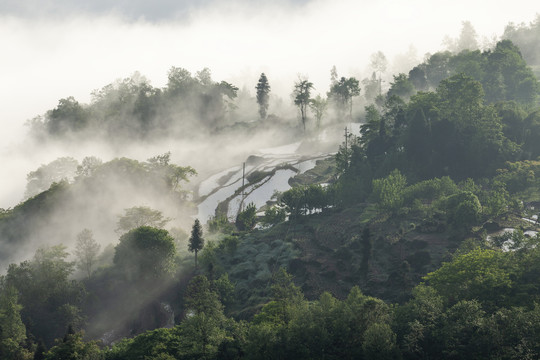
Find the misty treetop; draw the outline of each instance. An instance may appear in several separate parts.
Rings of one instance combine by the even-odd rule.
[[[116,232],[123,233],[142,226],[149,226],[157,228],[163,228],[166,224],[172,220],[172,219],[164,217],[161,211],[152,209],[146,206],[142,206],[138,207],[134,207],[124,210],[124,215],[119,215],[119,219],[117,223],[117,227]]]
[[[69,137],[81,132],[91,137],[100,136],[107,138],[111,136],[125,138],[134,137],[143,139],[158,136],[170,135],[173,130],[177,133],[194,130],[200,128],[212,129],[225,125],[225,121],[235,106],[233,100],[237,97],[238,87],[224,81],[216,82],[212,80],[210,70],[206,68],[193,75],[185,69],[174,67],[169,70],[167,86],[163,89],[153,88],[146,78],[136,73],[131,77],[116,81],[92,93],[92,102],[88,105],[82,105],[72,97],[61,99],[56,108],[47,112],[42,118],[33,119],[30,123],[33,133],[41,139],[49,135],[55,137]]]
[[[84,229],[77,235],[77,239],[75,251],[75,255],[77,258],[77,264],[78,268],[86,273],[87,277],[90,277],[97,260],[101,246],[93,237],[92,231],[88,229]]]
[[[348,78],[342,77],[340,79],[332,83],[330,90],[327,95],[329,100],[334,103],[334,104],[338,110],[338,112],[342,117],[344,112],[348,112],[348,119],[352,122],[352,106],[353,98],[360,95],[360,91],[359,82],[356,78],[352,77]]]
[[[523,24],[525,23],[517,24],[511,23],[506,27],[502,37],[511,41],[519,47],[525,60],[538,71],[538,66],[540,66],[540,46],[537,40],[540,35],[540,15],[536,14],[535,20],[529,24]]]
[[[71,158],[60,158],[30,173],[29,178],[29,188],[35,189],[39,186],[41,192],[22,202],[14,208],[2,212],[0,219],[0,236],[4,249],[0,255],[0,262],[5,268],[17,251],[17,246],[36,244],[75,243],[80,228],[74,228],[71,224],[78,224],[92,230],[103,245],[118,240],[114,230],[119,228],[120,234],[142,225],[164,227],[171,218],[162,215],[162,211],[174,209],[175,226],[189,226],[191,210],[189,194],[184,185],[196,171],[188,166],[180,166],[170,162],[170,152],[150,158],[147,162],[124,158],[118,158],[105,162],[95,157],[86,157],[78,167],[78,162]],[[127,213],[118,216],[125,208]],[[132,206],[135,204],[146,204],[143,206]],[[70,166],[59,166],[66,163]]]
[[[25,194],[25,198],[29,198],[38,194],[48,189],[52,183],[59,182],[65,179],[69,181],[73,180],[78,171],[78,162],[74,158],[68,157],[61,157],[45,165],[41,165],[37,170],[28,173],[27,178],[27,182]]]
[[[348,168],[348,173],[342,180],[372,176],[379,177],[385,176],[396,168],[402,170],[408,178],[419,180],[448,175],[455,179],[478,178],[492,175],[508,161],[536,158],[540,153],[535,145],[540,140],[535,124],[538,93],[538,81],[521,57],[518,49],[510,41],[502,41],[492,50],[481,53],[465,51],[455,55],[449,53],[438,53],[430,57],[427,62],[411,70],[408,77],[403,74],[396,76],[384,100],[365,108],[365,121],[361,129],[361,137],[350,140],[348,149],[342,148],[336,157],[342,168]],[[428,91],[429,87],[436,86],[435,90]],[[370,192],[368,180],[366,193]]]
[[[266,118],[269,105],[269,96],[271,88],[268,81],[266,76],[263,72],[260,77],[256,87],[255,86],[256,92],[256,96],[257,102],[259,106],[259,113],[261,120],[267,119]]]
[[[480,82],[485,92],[485,101],[492,103],[500,101],[514,101],[529,107],[537,105],[539,86],[538,82],[532,70],[525,61],[519,48],[509,40],[504,40],[497,43],[493,49],[483,51],[477,50],[464,50],[456,54],[449,52],[439,52],[432,55],[423,63],[413,68],[408,75],[409,81],[413,84],[417,91],[424,91],[437,88],[441,81],[451,76],[462,73]],[[389,92],[397,91],[392,88],[398,85],[402,86],[401,82],[394,82]]]
[[[308,116],[308,107],[310,102],[311,96],[311,92],[314,87],[313,83],[306,78],[299,78],[297,82],[295,82],[293,91],[292,95],[294,100],[294,104],[299,108],[300,116],[304,131],[305,131],[306,127],[306,123]]]
[[[270,100],[270,84],[266,73],[261,73],[255,88],[255,98],[239,99],[239,88],[231,83],[213,80],[209,69],[205,68],[193,74],[184,68],[172,67],[168,73],[168,80],[165,88],[154,88],[145,77],[137,73],[131,77],[119,80],[93,92],[91,104],[81,104],[72,97],[61,99],[55,108],[29,122],[33,134],[40,139],[55,138],[59,139],[68,138],[88,139],[99,138],[122,140],[133,138],[148,140],[172,136],[184,137],[189,134],[210,134],[238,128],[242,123],[244,127],[277,126],[276,122],[258,122],[252,111],[258,106],[258,119],[267,119]],[[462,73],[482,84],[486,102],[514,101],[530,109],[537,104],[540,87],[532,69],[526,63],[519,48],[509,40],[502,40],[491,48],[483,51],[478,50],[464,24],[464,33],[452,48],[456,52],[446,51],[429,55],[424,62],[412,68],[408,73],[394,74],[386,96],[396,96],[406,101],[418,91],[433,91],[447,78]],[[315,128],[319,128],[328,104],[333,111],[332,115],[337,122],[358,121],[358,114],[362,112],[360,106],[353,107],[353,99],[360,98],[362,84],[363,90],[361,100],[357,102],[362,105],[377,104],[380,108],[385,104],[381,75],[386,72],[388,62],[384,54],[379,51],[371,56],[372,75],[361,81],[354,77],[340,77],[335,67],[331,70],[331,82],[326,101],[310,95],[315,85],[306,79],[299,79],[293,86],[292,103],[297,106],[300,114],[301,128],[305,129],[310,110],[317,121]],[[508,27],[507,38],[523,39],[520,34],[526,30]],[[246,106],[246,101],[252,103],[251,107]],[[290,120],[287,126],[295,125]],[[287,113],[279,116],[291,117]]]

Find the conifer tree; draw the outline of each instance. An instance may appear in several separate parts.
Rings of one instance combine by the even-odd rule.
[[[256,94],[257,102],[259,106],[259,112],[261,120],[263,120],[266,118],[267,112],[269,105],[269,94],[271,89],[266,76],[264,73],[262,73],[257,84],[256,88],[257,92]]]
[[[204,240],[202,236],[203,236],[202,227],[198,219],[196,219],[192,228],[191,235],[189,239],[188,248],[189,251],[195,253],[195,265],[197,268],[197,255],[200,250],[204,247]]]

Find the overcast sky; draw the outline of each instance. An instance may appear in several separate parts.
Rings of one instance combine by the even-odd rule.
[[[482,39],[501,35],[507,23],[533,22],[540,8],[536,1],[407,0],[281,0],[275,1],[149,0],[0,0],[0,119],[2,126],[0,134],[0,158],[23,136],[25,121],[56,106],[60,98],[71,96],[84,103],[90,101],[91,91],[138,71],[149,79],[153,87],[165,86],[167,72],[171,66],[183,67],[194,72],[206,67],[211,68],[214,80],[225,80],[252,90],[260,73],[265,71],[274,91],[284,96],[290,93],[296,74],[307,75],[322,95],[327,91],[331,66],[336,65],[340,76],[368,76],[369,55],[382,50],[394,65],[393,71],[405,71],[404,66],[420,61],[426,53],[440,51],[445,34],[457,38],[463,21],[470,21]]]
[[[381,49],[391,61],[398,53],[421,60],[425,53],[440,50],[444,35],[457,36],[464,20],[471,21],[481,36],[499,36],[508,22],[531,22],[540,8],[534,1],[482,1],[384,0],[380,1],[336,0],[229,1],[193,0],[127,0],[121,1],[99,0],[1,0],[0,5],[0,77],[2,81],[0,96],[4,104],[0,110],[1,121],[22,122],[55,106],[60,98],[73,95],[82,102],[88,102],[91,91],[139,70],[155,86],[164,86],[169,67],[178,65],[194,72],[208,66],[216,80],[229,80],[241,87],[245,85],[251,89],[260,71],[265,71],[277,91],[288,92],[295,75],[299,73],[310,76],[318,90],[325,94],[331,66],[336,65],[341,75],[364,75],[370,54]]]
[[[128,0],[119,1],[103,0],[74,0],[3,0],[0,4],[0,13],[24,17],[32,17],[34,18],[46,16],[51,17],[58,17],[83,13],[93,16],[99,16],[103,15],[114,14],[128,20],[144,20],[156,22],[160,21],[181,20],[187,19],[192,11],[200,8],[204,8],[217,2],[209,0]],[[273,0],[272,2],[281,6],[286,5],[301,5],[307,3],[309,0]],[[253,0],[249,2],[259,6],[268,1],[260,0]]]

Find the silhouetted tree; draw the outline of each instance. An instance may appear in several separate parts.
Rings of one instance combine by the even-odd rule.
[[[97,259],[98,253],[99,255],[100,246],[93,237],[92,231],[88,229],[85,229],[77,235],[77,239],[75,251],[75,254],[77,258],[77,265],[79,269],[85,271],[88,277],[90,277],[92,269]]]
[[[156,228],[162,228],[172,219],[168,218],[164,218],[161,211],[152,209],[145,206],[138,207],[134,207],[124,210],[125,214],[118,219],[116,232],[123,233],[142,226],[148,226]]]
[[[265,119],[266,117],[269,104],[269,95],[271,87],[268,82],[266,75],[262,73],[257,84],[256,88],[257,92],[256,96],[259,107],[259,112],[261,120]]]
[[[236,227],[241,231],[248,231],[252,230],[255,226],[257,222],[256,210],[256,206],[252,203],[247,205],[245,210],[241,211],[238,215],[236,219]]]
[[[319,93],[315,98],[310,100],[310,104],[309,105],[311,110],[314,114],[317,122],[317,128],[320,128],[321,121],[325,114],[327,109],[328,101],[327,99],[323,98],[322,98]]]
[[[341,79],[333,85],[331,87],[328,97],[332,99],[337,104],[339,112],[343,111],[348,110],[349,114],[349,118],[352,119],[352,98],[359,95],[360,93],[359,81],[356,78],[352,77],[349,78],[341,77]]]
[[[307,118],[307,109],[310,102],[310,94],[312,89],[314,88],[312,83],[305,79],[300,78],[295,84],[293,92],[294,100],[294,104],[298,106],[301,114],[301,118],[304,131],[305,129],[305,125]]]
[[[195,253],[195,265],[197,268],[197,255],[200,250],[204,247],[204,243],[202,227],[198,219],[196,219],[192,228],[191,235],[189,239],[188,248],[189,251]]]

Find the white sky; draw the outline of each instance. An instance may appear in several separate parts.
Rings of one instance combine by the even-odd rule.
[[[118,14],[73,12],[64,16],[15,15],[0,5],[0,159],[13,152],[13,146],[23,137],[25,121],[56,106],[60,98],[71,96],[84,103],[89,101],[91,91],[138,71],[149,79],[153,87],[165,86],[167,70],[172,66],[184,67],[193,72],[209,66],[215,80],[226,80],[242,88],[253,89],[260,73],[265,72],[275,93],[287,97],[297,74],[307,75],[322,95],[327,91],[331,66],[336,65],[340,75],[364,77],[368,75],[366,66],[372,53],[382,50],[390,61],[397,55],[407,53],[412,46],[416,53],[416,60],[420,61],[426,52],[435,52],[441,49],[444,36],[458,37],[462,21],[470,20],[480,37],[500,36],[509,22],[528,23],[534,20],[540,8],[537,1],[408,0],[311,0],[300,3],[282,1],[273,6],[262,1],[218,1],[190,8],[189,12],[177,20],[166,18],[149,21],[127,19]],[[0,170],[0,181],[7,183],[5,179],[13,177],[7,170]],[[0,192],[0,207],[12,206],[4,195]],[[20,170],[25,174],[37,166]]]

